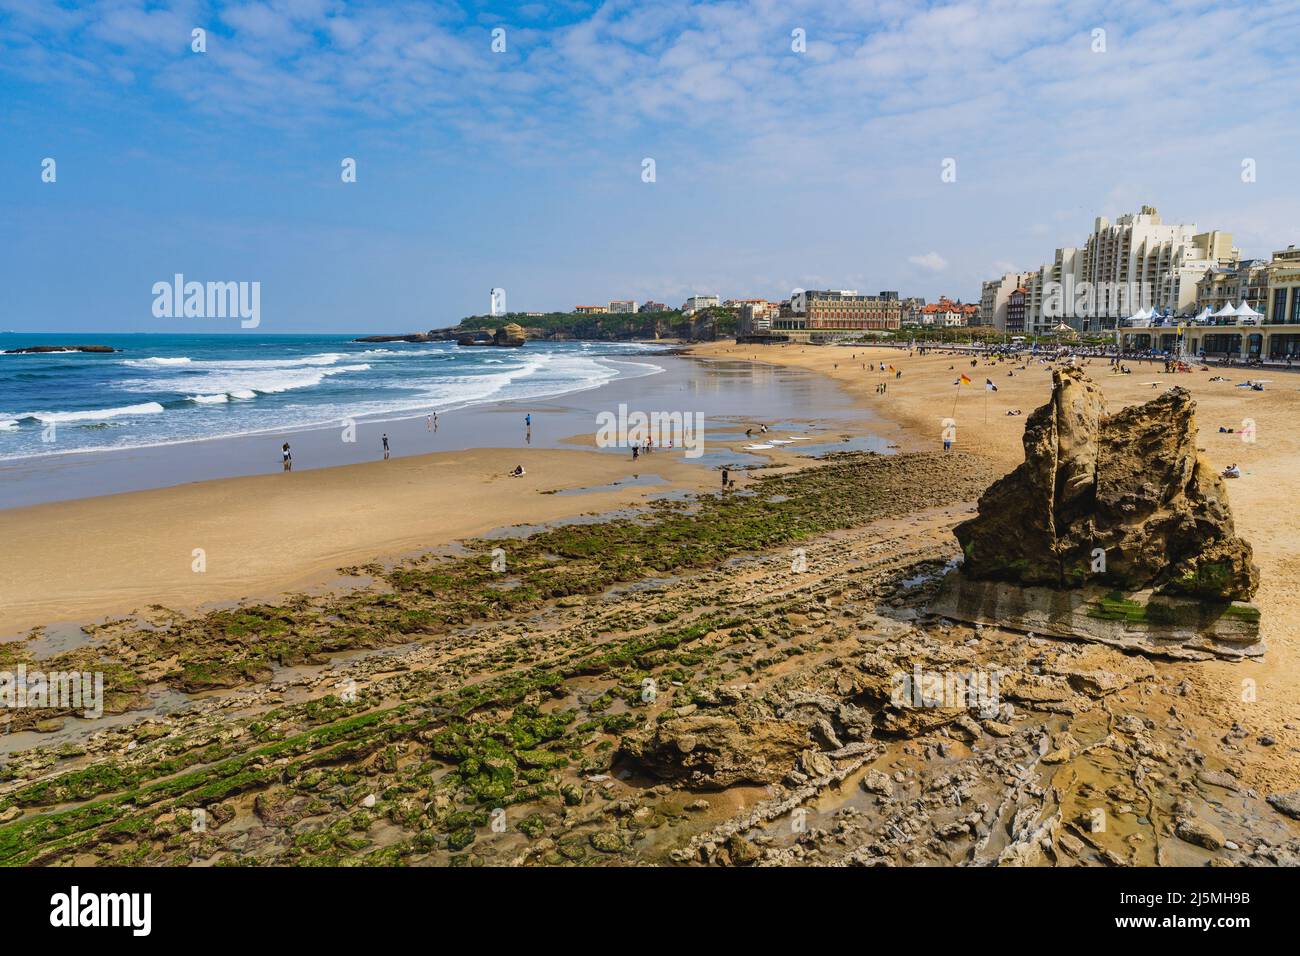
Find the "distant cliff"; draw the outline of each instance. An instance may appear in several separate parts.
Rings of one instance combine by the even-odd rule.
[[[489,344],[518,345],[523,341],[494,342],[495,333],[513,326],[520,329],[525,339],[556,341],[570,340],[613,341],[650,340],[661,338],[707,341],[734,335],[738,328],[734,309],[716,308],[703,310],[687,317],[678,310],[653,313],[584,313],[558,312],[539,314],[509,313],[503,316],[477,315],[464,318],[458,326],[417,333],[365,336],[354,341],[372,343],[458,341],[464,344]]]

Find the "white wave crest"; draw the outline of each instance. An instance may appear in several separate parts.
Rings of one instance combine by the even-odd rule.
[[[45,423],[62,423],[84,421],[100,421],[111,418],[160,413],[164,412],[164,407],[155,401],[133,405],[99,410],[60,412],[30,412],[18,416],[18,420],[29,419]]]

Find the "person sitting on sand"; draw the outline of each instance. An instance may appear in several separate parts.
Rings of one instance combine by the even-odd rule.
[[[1222,477],[1230,479],[1241,477],[1241,472],[1237,464],[1233,463],[1226,468],[1222,473]]]
[[[1234,433],[1234,429],[1225,427],[1221,425],[1218,430],[1221,433],[1226,433],[1230,434]]]
[[[521,464],[516,466],[516,467],[510,474],[511,477],[518,477],[522,476],[526,474],[525,468]]]

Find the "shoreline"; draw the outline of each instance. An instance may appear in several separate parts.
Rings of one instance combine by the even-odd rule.
[[[0,639],[16,639],[32,627],[85,623],[155,604],[186,610],[322,585],[342,566],[403,557],[517,525],[551,522],[644,505],[658,496],[688,494],[716,487],[719,465],[779,463],[783,455],[744,452],[743,428],[725,420],[721,412],[743,413],[745,405],[774,422],[785,407],[800,411],[810,432],[869,434],[878,422],[845,399],[839,386],[805,372],[755,374],[725,362],[681,357],[665,361],[666,373],[619,379],[567,396],[568,401],[505,402],[442,418],[438,433],[427,432],[422,416],[386,424],[396,454],[387,462],[368,449],[363,460],[314,468],[301,467],[311,442],[295,439],[297,468],[285,475],[276,463],[260,472],[0,509],[0,535],[24,545],[0,554],[0,577],[11,597],[0,606]],[[643,408],[672,408],[687,404],[715,409],[705,456],[689,460],[678,450],[657,452],[634,463],[625,448],[596,449],[593,414],[623,400]],[[229,467],[234,449],[253,446],[214,440],[189,462],[199,469]],[[128,473],[159,454],[156,449],[116,455],[111,466]],[[532,442],[526,442],[521,417],[533,414]],[[462,447],[483,438],[503,438],[500,446]],[[195,549],[201,549],[206,570],[194,572]],[[337,432],[331,428],[315,435],[337,445]],[[523,478],[506,477],[518,463],[527,469]],[[418,443],[439,449],[399,454]],[[37,474],[36,482],[47,489],[53,477]]]

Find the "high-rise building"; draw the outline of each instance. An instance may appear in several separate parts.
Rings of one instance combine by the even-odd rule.
[[[1164,223],[1155,207],[1143,206],[1139,213],[1122,215],[1113,223],[1099,216],[1082,247],[1058,247],[1053,260],[1032,274],[1011,274],[985,284],[981,291],[981,317],[991,317],[996,328],[999,321],[999,297],[1023,286],[1026,290],[1026,332],[1044,334],[1064,322],[1084,332],[1111,329],[1141,308],[1169,315],[1190,315],[1196,310],[1199,283],[1213,268],[1235,267],[1240,258],[1230,233],[1220,231],[1198,232],[1194,224]]]

